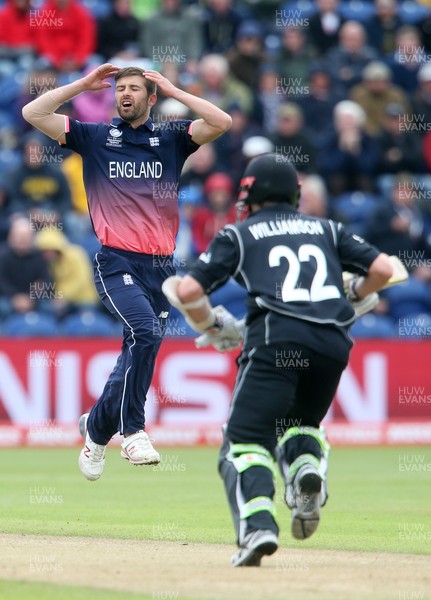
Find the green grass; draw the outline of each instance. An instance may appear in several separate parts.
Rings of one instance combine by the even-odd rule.
[[[217,449],[167,449],[163,452],[161,467],[133,467],[120,458],[118,448],[108,450],[106,470],[98,482],[87,482],[77,468],[78,449],[0,449],[2,468],[2,493],[0,497],[0,528],[3,532],[54,535],[91,536],[212,543],[233,543],[234,535],[221,481],[216,471]],[[337,448],[332,451],[328,479],[330,497],[317,534],[305,543],[309,547],[333,549],[431,554],[431,516],[429,507],[430,472],[400,471],[400,460],[418,460],[431,467],[431,449],[416,447],[412,448]],[[279,479],[277,499],[278,519],[281,529],[281,543],[288,547],[304,547],[304,543],[292,540],[289,533],[289,513],[281,501],[282,487]]]
[[[0,454],[2,469],[2,492],[0,496],[0,531],[9,533],[108,537],[210,543],[234,543],[234,535],[221,481],[216,471],[217,449],[167,449],[162,452],[162,466],[158,468],[133,467],[120,458],[118,449],[109,449],[104,475],[98,482],[87,482],[77,468],[78,449],[1,449]],[[431,515],[429,509],[430,472],[401,471],[400,464],[411,464],[412,460],[424,465],[431,465],[431,448],[335,448],[332,452],[328,479],[330,498],[323,512],[322,522],[316,535],[305,542],[295,542],[289,535],[289,512],[281,501],[282,489],[281,480],[277,481],[277,516],[281,529],[281,543],[284,547],[431,554]],[[51,584],[0,580],[0,600],[74,600],[89,598],[108,600],[121,600],[126,595],[121,592]],[[126,593],[132,599],[153,600],[152,596]]]
[[[110,590],[97,589],[93,588],[68,586],[44,583],[13,581],[4,581],[0,580],[0,598],[6,600],[89,600],[126,600],[154,600],[154,596],[150,595],[135,594],[130,592],[117,592]]]

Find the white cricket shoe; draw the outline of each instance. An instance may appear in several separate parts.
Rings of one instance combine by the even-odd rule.
[[[87,430],[87,422],[89,413],[85,413],[80,417],[79,424],[79,429],[81,434],[84,438],[85,442],[84,446],[80,453],[78,463],[81,471],[87,480],[94,481],[100,477],[103,471],[105,464],[105,457],[106,445],[99,445],[92,441]]]
[[[153,447],[146,433],[142,430],[127,437],[121,445],[121,457],[128,460],[135,465],[152,465],[160,463],[160,455]]]
[[[278,548],[278,537],[272,530],[257,530],[248,534],[245,538],[239,550],[231,559],[232,566],[236,567],[247,566],[260,566],[262,557],[265,555],[272,555]]]
[[[318,526],[320,518],[322,479],[317,469],[313,465],[305,464],[298,470],[293,483],[293,492],[295,505],[292,511],[291,522],[291,531],[292,535],[295,539],[302,540],[308,538],[314,533]]]

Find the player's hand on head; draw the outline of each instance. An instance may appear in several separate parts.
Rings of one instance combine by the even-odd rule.
[[[83,80],[86,90],[90,91],[94,91],[101,90],[107,88],[112,87],[112,84],[106,80],[112,77],[120,70],[120,67],[116,67],[110,63],[106,63],[99,66],[85,76]]]
[[[145,70],[143,76],[147,79],[157,84],[157,88],[165,97],[173,96],[178,88],[159,72],[154,70]]]

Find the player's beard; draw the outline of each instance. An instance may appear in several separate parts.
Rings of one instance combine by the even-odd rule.
[[[147,112],[148,106],[148,99],[141,101],[138,105],[132,104],[132,107],[127,110],[123,109],[123,107],[119,104],[117,104],[117,110],[120,117],[125,121],[131,123],[141,118]]]

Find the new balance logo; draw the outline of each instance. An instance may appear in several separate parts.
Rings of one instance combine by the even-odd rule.
[[[150,146],[159,146],[160,141],[158,137],[151,137],[153,138],[149,138]]]
[[[163,311],[159,314],[158,318],[167,318],[169,314],[169,312],[167,311]]]
[[[123,280],[125,285],[133,285],[134,283],[134,282],[131,275],[126,273],[126,274],[123,275]]]
[[[85,449],[83,453],[86,457],[87,458],[89,459],[90,458],[90,454],[91,450],[86,444]]]

